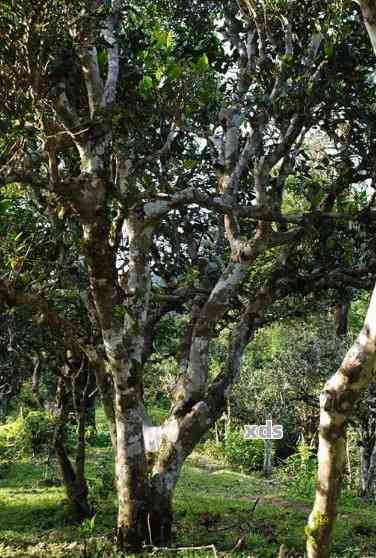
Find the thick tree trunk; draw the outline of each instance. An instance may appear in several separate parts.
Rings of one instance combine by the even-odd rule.
[[[148,540],[148,518],[149,488],[148,473],[143,433],[142,406],[138,395],[134,390],[130,389],[123,394],[117,385],[116,402],[116,424],[117,438],[116,461],[116,475],[118,499],[117,541],[118,547],[124,550],[139,551]]]
[[[171,533],[173,521],[173,513],[172,504],[173,488],[168,486],[168,483],[162,475],[157,474],[151,481],[150,504],[148,517],[149,539],[148,543],[154,546],[169,546],[171,539]]]
[[[346,460],[345,434],[347,421],[362,391],[369,383],[373,373],[375,362],[376,338],[376,289],[375,287],[363,328],[354,344],[345,357],[340,368],[332,378],[326,384],[320,398],[320,427],[318,461],[318,481],[314,506],[306,528],[307,538],[307,552],[308,558],[326,558],[330,555],[331,535],[336,516],[336,506],[341,486]]]

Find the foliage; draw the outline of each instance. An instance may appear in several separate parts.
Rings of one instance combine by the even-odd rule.
[[[10,457],[19,458],[26,455],[38,455],[49,450],[54,430],[54,425],[53,421],[47,412],[41,411],[29,411],[24,415],[21,413],[15,420],[11,420],[0,426],[0,455],[4,458]]]
[[[244,429],[235,426],[230,428],[222,445],[222,451],[228,464],[237,467],[243,471],[254,471],[262,469],[264,457],[264,440],[246,440],[244,437]]]
[[[95,476],[89,477],[89,486],[94,499],[98,497],[104,499],[114,494],[115,490],[115,475],[113,462],[105,456],[98,460],[97,465],[95,472]]]
[[[349,338],[340,339],[336,337],[333,318],[330,314],[319,313],[308,318],[276,323],[267,328],[260,330],[245,354],[242,373],[231,397],[231,414],[244,424],[264,424],[267,419],[271,418],[275,424],[281,424],[284,429],[284,440],[277,443],[277,453],[285,456],[296,444],[301,434],[310,440],[315,436],[318,416],[318,396],[324,379],[336,370],[349,344]]]
[[[284,484],[289,495],[298,498],[313,498],[316,482],[317,462],[316,453],[314,449],[307,444],[303,437],[297,447],[296,452],[289,456],[277,471],[277,478]]]
[[[107,448],[111,446],[111,440],[110,435],[108,431],[97,431],[89,426],[86,431],[88,444],[94,447],[103,448]]]

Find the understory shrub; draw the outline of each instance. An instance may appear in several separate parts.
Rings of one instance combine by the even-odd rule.
[[[293,497],[312,498],[314,494],[316,482],[317,464],[317,459],[315,450],[308,445],[303,439],[298,445],[295,453],[288,457],[282,466],[278,468],[277,473],[280,481],[285,484],[288,491]]]
[[[30,411],[25,416],[21,414],[15,419],[0,426],[0,459],[6,459],[11,456],[14,458],[43,453],[47,451],[50,445],[54,430],[54,422],[46,411]]]
[[[239,468],[244,472],[261,470],[263,466],[264,454],[264,440],[246,440],[244,437],[244,429],[239,427],[233,427],[229,429],[225,440],[222,444],[224,456],[228,464]]]
[[[96,431],[95,433],[91,434],[88,440],[89,445],[94,447],[101,448],[107,448],[111,447],[111,440],[110,433],[107,431]]]
[[[106,498],[115,492],[115,475],[114,464],[112,460],[106,456],[96,463],[95,476],[90,476],[88,479],[90,491],[94,496],[98,496],[101,498]]]

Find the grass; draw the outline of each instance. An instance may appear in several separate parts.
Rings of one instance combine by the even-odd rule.
[[[293,498],[288,486],[275,479],[268,481],[256,474],[248,475],[224,469],[196,452],[184,467],[175,495],[175,521],[172,544],[182,546],[202,546],[214,544],[220,557],[228,556],[239,540],[239,548],[230,556],[263,558],[276,557],[282,543],[288,548],[291,556],[304,556],[304,527],[311,502],[310,498]],[[97,511],[94,525],[75,523],[66,503],[63,487],[45,485],[46,467],[43,461],[19,461],[1,474],[0,482],[0,558],[50,557],[55,558],[119,558],[123,555],[113,551],[112,539],[116,516],[116,500],[111,481],[112,456],[109,448],[90,447],[88,462],[88,478]],[[376,557],[376,509],[346,492],[341,500],[339,517],[335,531],[333,556],[344,558]],[[204,550],[157,553],[162,558],[177,556],[181,558],[213,556],[213,551]],[[106,429],[100,414],[99,429]],[[50,477],[56,475],[49,470]]]

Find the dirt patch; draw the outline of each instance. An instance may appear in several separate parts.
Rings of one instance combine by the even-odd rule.
[[[209,472],[216,472],[225,470],[223,464],[220,464],[202,454],[194,453],[189,457],[189,464],[194,467],[205,470]]]
[[[255,502],[257,499],[259,504],[273,505],[284,508],[288,509],[292,509],[297,510],[309,514],[312,508],[304,503],[296,501],[286,500],[277,496],[241,496],[237,499],[245,501],[251,501]]]

